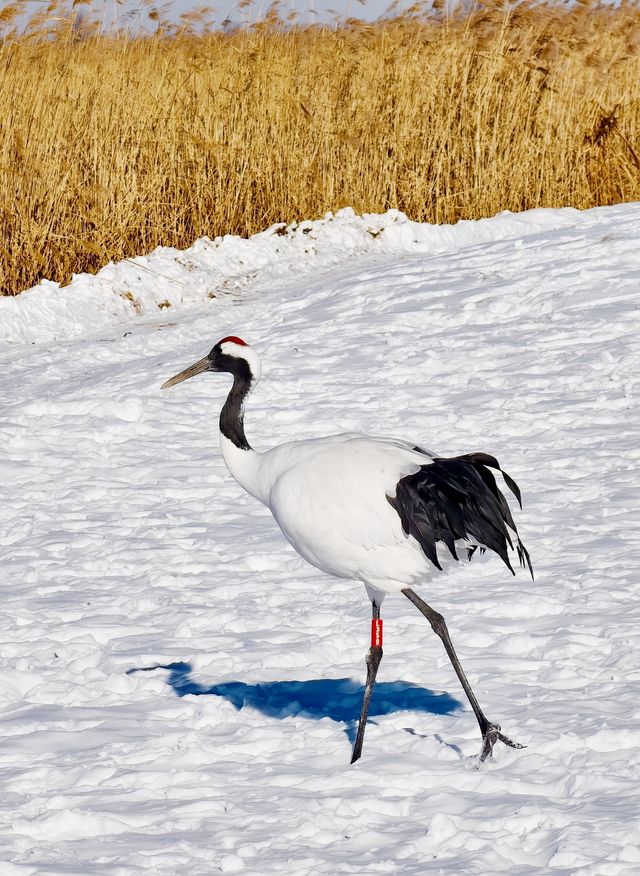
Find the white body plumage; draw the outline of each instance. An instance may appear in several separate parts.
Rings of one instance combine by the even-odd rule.
[[[403,477],[416,472],[433,458],[404,442],[355,434],[344,434],[282,444],[263,453],[241,450],[221,433],[220,439],[223,456],[230,472],[242,487],[268,507],[288,541],[304,559],[331,575],[359,580],[368,585],[369,594],[380,602],[383,595],[425,580],[436,568],[429,565],[417,541],[403,532],[400,518],[385,496],[395,497],[397,483]]]

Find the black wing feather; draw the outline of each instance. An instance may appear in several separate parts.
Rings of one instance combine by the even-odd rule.
[[[521,506],[521,493],[515,481],[501,469],[496,458],[484,453],[474,453],[450,458],[435,458],[415,473],[402,478],[397,485],[395,498],[386,497],[399,515],[405,534],[415,536],[426,556],[438,569],[442,568],[437,555],[437,542],[443,542],[453,557],[458,560],[454,541],[462,539],[485,546],[496,553],[513,573],[508,551],[513,545],[508,528],[518,533],[509,506],[489,467],[501,471],[506,485],[513,493]],[[528,551],[518,538],[516,548],[521,567],[527,566],[533,579],[533,571]]]

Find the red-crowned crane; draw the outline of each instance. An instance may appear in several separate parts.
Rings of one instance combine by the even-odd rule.
[[[533,575],[529,554],[519,538],[508,504],[490,469],[501,470],[496,458],[480,452],[445,458],[403,441],[347,433],[316,439],[288,442],[261,453],[252,449],[244,431],[244,402],[262,374],[259,355],[239,337],[230,336],[218,341],[207,356],[163,383],[163,389],[205,372],[224,372],[233,376],[233,384],[219,417],[220,443],[226,466],[239,485],[269,508],[287,540],[303,558],[330,575],[363,581],[372,604],[371,646],[366,656],[367,679],[351,763],[361,756],[369,703],[383,651],[380,608],[386,594],[400,592],[420,610],[442,642],[479,723],[482,739],[480,762],[488,758],[498,740],[515,749],[524,747],[503,734],[499,725],[486,719],[459,661],[442,615],[429,606],[411,587],[442,571],[442,561],[471,557],[477,548],[495,551],[511,571],[510,549]],[[502,471],[505,482],[521,504],[519,487]]]

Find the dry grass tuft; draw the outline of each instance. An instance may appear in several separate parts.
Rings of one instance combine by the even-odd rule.
[[[157,28],[150,36],[104,35],[76,3],[71,19],[50,3],[26,31],[18,32],[21,2],[4,7],[0,19],[5,36],[0,45],[0,272],[2,293],[14,294],[45,277],[67,282],[73,272],[95,270],[108,261],[148,251],[160,244],[186,247],[198,236],[231,233],[248,235],[278,221],[314,217],[350,204],[359,212],[400,208],[414,219],[441,223],[540,206],[588,207],[640,198],[640,10],[635,2],[617,8],[586,2],[567,8],[526,3],[511,9],[500,2],[484,2],[469,13],[452,17],[420,10],[377,24],[350,22],[335,28],[284,27],[277,6],[272,6],[263,22],[244,31],[193,33],[203,27],[204,15],[170,28],[150,4],[146,12]]]

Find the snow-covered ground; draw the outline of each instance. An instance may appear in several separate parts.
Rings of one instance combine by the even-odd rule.
[[[640,568],[640,203],[584,212],[543,210],[439,228],[417,225],[396,213],[358,218],[350,212],[243,240],[200,241],[184,254],[168,249],[78,278],[64,290],[45,283],[15,300],[0,300],[0,576],[1,729],[0,868],[1,876],[177,874],[387,874],[628,876],[640,873]],[[495,758],[477,771],[478,729],[440,642],[408,600],[389,597],[384,604],[385,649],[361,762],[348,765],[369,637],[370,607],[362,585],[329,578],[297,558],[266,511],[230,480],[217,447],[217,414],[228,388],[225,377],[205,375],[162,394],[160,384],[229,333],[242,336],[262,354],[264,374],[247,411],[247,435],[258,449],[281,441],[349,430],[411,439],[446,455],[481,450],[495,454],[523,489],[525,507],[516,517],[537,574],[512,577],[497,558],[471,563],[437,579],[422,595],[444,614],[466,670],[486,713],[527,749],[497,748]]]

